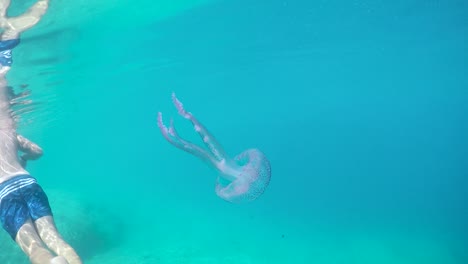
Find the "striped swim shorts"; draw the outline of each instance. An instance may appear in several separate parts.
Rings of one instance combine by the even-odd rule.
[[[15,240],[18,231],[28,219],[32,219],[34,221],[42,217],[52,215],[52,213],[47,196],[43,190],[39,185],[34,178],[29,175],[19,175],[21,176],[16,176],[0,184],[0,221],[4,229],[9,233],[13,240]]]

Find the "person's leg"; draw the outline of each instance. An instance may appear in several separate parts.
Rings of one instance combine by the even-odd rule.
[[[64,257],[71,264],[80,264],[82,263],[80,258],[75,251],[61,236],[56,228],[53,217],[51,216],[45,216],[36,220],[34,223],[42,240],[47,246],[50,249],[58,255]]]
[[[19,38],[19,34],[37,24],[45,13],[48,7],[49,0],[39,0],[30,8],[23,14],[15,17],[6,17],[6,12],[8,7],[10,3],[10,0],[0,0],[0,26],[5,30],[1,36],[1,40],[7,40]]]
[[[47,196],[41,187],[36,183],[28,186],[22,189],[24,193],[23,196],[29,208],[29,212],[34,223],[36,229],[39,236],[48,248],[58,255],[63,257],[67,260],[69,264],[82,264],[81,260],[73,248],[67,243],[64,240],[59,233],[56,228]]]
[[[34,225],[30,218],[22,226],[18,231],[15,240],[20,247],[28,256],[31,263],[36,264],[40,264],[51,263],[51,260],[55,257],[47,250],[37,232]]]
[[[0,20],[7,17],[6,16],[7,10],[10,4],[11,0],[0,0]]]

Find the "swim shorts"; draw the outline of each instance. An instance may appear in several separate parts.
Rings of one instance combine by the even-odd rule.
[[[42,217],[52,215],[52,213],[47,196],[43,190],[39,185],[34,178],[29,175],[20,175],[12,178],[0,184],[0,221],[4,229],[9,233],[13,240],[15,240],[18,231],[23,225],[30,218],[34,221]]]
[[[19,44],[20,40],[18,39],[10,39],[12,40],[8,40],[0,41],[0,66],[11,66],[12,62],[13,62],[12,59],[11,50]]]

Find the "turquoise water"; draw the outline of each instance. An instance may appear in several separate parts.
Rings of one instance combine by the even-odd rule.
[[[59,229],[87,263],[236,263],[405,264],[468,264],[467,156],[468,106],[467,50],[468,22],[466,1],[286,1],[268,0],[246,1],[149,1],[78,1],[54,0],[48,13],[37,27],[25,33],[21,44],[14,52],[15,64],[7,79],[14,86],[28,84],[35,102],[34,111],[23,116],[19,130],[44,148],[45,156],[27,166],[49,195]],[[163,139],[156,125],[157,112],[162,111],[167,119],[172,116],[181,136],[201,144],[189,122],[178,116],[170,97],[173,90],[189,111],[199,118],[233,156],[250,147],[258,147],[269,157],[272,167],[271,183],[263,196],[251,204],[228,204],[214,194],[216,172],[198,159],[173,147]],[[28,263],[19,250],[3,231],[0,237],[0,263]],[[14,1],[12,13],[18,13],[34,1]]]

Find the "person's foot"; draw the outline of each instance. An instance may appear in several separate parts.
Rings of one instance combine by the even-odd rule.
[[[37,24],[43,15],[44,15],[48,8],[48,4],[49,0],[39,0],[29,9],[25,13],[15,17],[10,17],[5,19],[2,26],[6,29],[2,37],[4,39],[10,39],[17,38],[17,35],[26,30]],[[5,33],[9,33],[6,35],[13,35],[13,37],[5,36]],[[11,31],[13,32],[8,32],[8,30]]]
[[[51,259],[50,264],[69,264],[66,259],[62,256],[56,256],[58,257],[53,257],[55,258]]]

